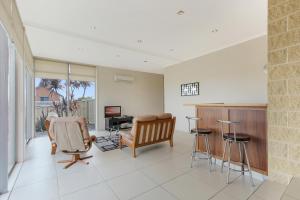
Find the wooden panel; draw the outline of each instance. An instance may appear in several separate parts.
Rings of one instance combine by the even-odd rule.
[[[233,121],[241,121],[241,125],[237,127],[237,132],[245,133],[251,136],[251,140],[246,146],[249,157],[250,164],[255,168],[260,170],[267,171],[267,143],[266,136],[267,138],[266,129],[266,110],[260,110],[238,109],[233,109],[235,108],[229,110],[229,119]],[[234,160],[238,161],[238,154],[232,156]],[[237,148],[232,151],[237,152]]]
[[[197,115],[200,119],[197,125],[200,128],[209,128],[213,130],[213,134],[209,137],[211,148],[212,154],[217,157],[221,159],[223,152],[223,141],[219,126],[216,121],[221,119],[224,120],[241,121],[241,125],[237,128],[237,132],[245,133],[251,136],[251,140],[247,146],[250,163],[253,169],[264,174],[267,174],[267,168],[268,170],[267,161],[267,135],[266,108],[258,107],[219,107],[221,106],[213,107],[208,107],[198,106],[197,109]],[[232,161],[239,161],[239,153],[237,145],[232,145]],[[198,151],[205,151],[203,140],[203,138],[198,138]],[[229,131],[230,127],[226,127],[227,131]]]
[[[212,129],[213,133],[209,136],[209,140],[211,148],[211,153],[214,155],[221,155],[223,151],[223,142],[221,134],[219,127],[219,124],[217,124],[217,120],[222,119],[226,120],[228,117],[227,112],[223,108],[213,107],[200,107],[198,108],[197,109],[197,115],[200,119],[198,122],[197,127],[200,128],[207,128]],[[200,137],[198,141],[198,149],[201,151],[205,151],[204,141],[202,137]]]

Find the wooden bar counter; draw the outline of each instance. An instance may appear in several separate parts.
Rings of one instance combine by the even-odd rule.
[[[251,136],[251,140],[246,146],[251,166],[253,170],[266,175],[268,174],[268,167],[267,144],[267,104],[223,104],[188,104],[195,106],[196,110],[196,114],[200,119],[197,124],[198,128],[208,128],[213,130],[213,134],[209,138],[210,143],[211,147],[211,152],[214,156],[218,158],[222,158],[223,150],[223,142],[222,135],[220,131],[220,125],[215,121],[220,120],[224,120],[239,121],[242,123],[236,127],[237,132],[241,133],[245,133]],[[234,161],[239,161],[239,153],[237,145],[233,144],[231,152],[232,157],[230,158]],[[204,151],[204,147],[203,138],[199,137],[197,146],[199,151]],[[228,126],[226,131],[230,131]]]

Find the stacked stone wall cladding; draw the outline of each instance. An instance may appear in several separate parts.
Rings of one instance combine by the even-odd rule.
[[[296,176],[300,175],[300,0],[269,0],[268,11],[268,99],[269,103],[268,110],[268,159],[269,177],[274,180],[286,184],[290,181],[292,176]]]

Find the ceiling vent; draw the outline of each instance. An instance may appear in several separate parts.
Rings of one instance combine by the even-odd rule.
[[[134,77],[125,75],[115,75],[114,80],[118,82],[133,82],[134,81]]]

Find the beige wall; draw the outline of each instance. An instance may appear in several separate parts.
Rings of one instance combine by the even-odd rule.
[[[137,116],[137,115],[154,114],[163,112],[164,108],[164,80],[163,75],[147,73],[125,70],[110,68],[102,67],[97,67],[97,99],[98,125],[98,129],[104,129],[104,106],[111,105],[118,105],[122,106],[122,114]],[[134,78],[134,82],[117,82],[113,79],[115,75],[123,75],[130,76]]]
[[[194,108],[185,106],[182,104],[191,103],[217,103],[221,102],[228,103],[267,103],[267,76],[262,67],[267,64],[267,38],[264,36],[253,40],[231,47],[182,63],[166,68],[164,73],[165,77],[165,111],[173,113],[177,118],[176,130],[187,130],[187,123],[184,117],[187,115],[194,115]],[[189,82],[200,82],[200,95],[191,97],[181,97],[180,92],[180,84]]]
[[[272,179],[284,183],[288,183],[293,175],[300,175],[300,87],[300,0],[269,0],[269,15],[268,22],[269,26],[268,37],[269,40],[268,83],[269,109],[268,114],[268,130],[269,174]]]

